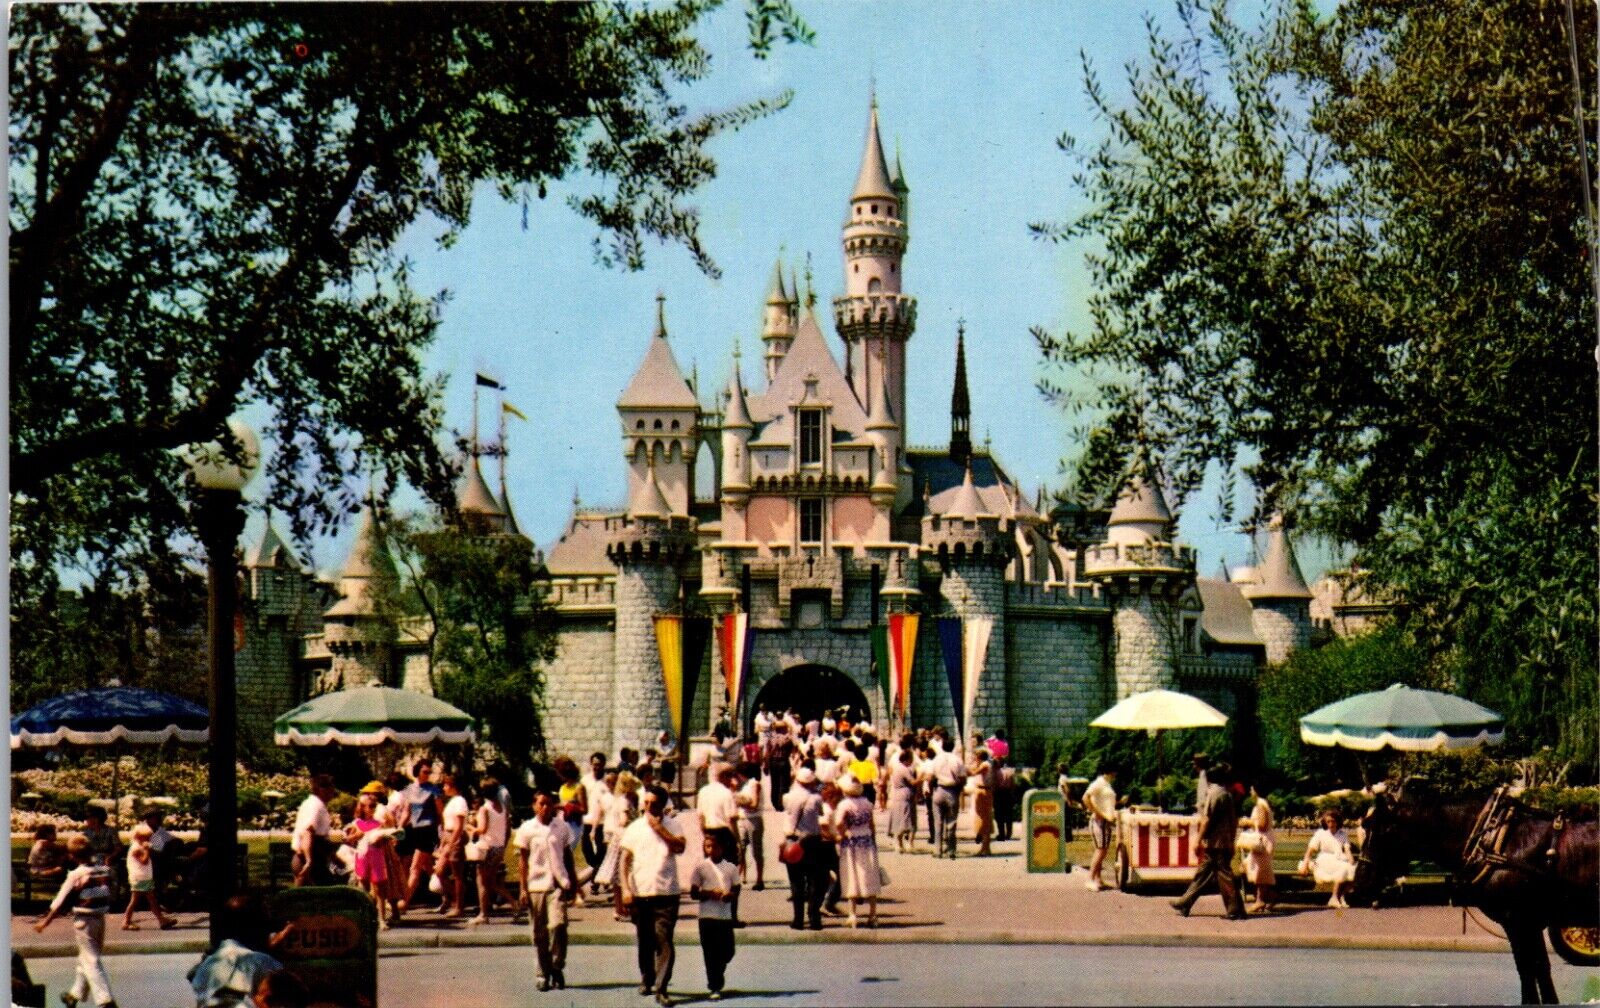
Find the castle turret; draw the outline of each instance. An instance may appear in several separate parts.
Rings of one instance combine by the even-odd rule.
[[[378,597],[383,589],[379,581],[396,579],[393,562],[379,535],[375,504],[370,502],[359,521],[355,538],[339,578],[338,587],[340,598],[324,612],[324,644],[333,657],[323,686],[324,691],[371,684],[391,685],[395,631],[393,614],[383,612]]]
[[[781,258],[775,263],[763,311],[763,325],[761,337],[765,345],[765,375],[768,384],[774,379],[796,333],[797,319],[797,295],[793,296],[785,289]]]
[[[664,295],[657,294],[656,329],[640,365],[617,404],[622,424],[623,452],[628,461],[628,499],[633,500],[645,479],[657,479],[673,514],[689,514],[693,488],[693,468],[698,439],[699,401],[675,361],[668,341],[664,315]]]
[[[873,477],[871,485],[871,498],[882,517],[882,530],[876,536],[881,539],[887,538],[892,509],[895,505],[899,490],[899,472],[902,456],[903,432],[891,410],[886,382],[880,381],[878,394],[874,397],[865,428],[867,438],[874,447]]]
[[[940,588],[946,614],[963,618],[986,617],[993,623],[976,699],[972,705],[972,723],[967,727],[988,730],[1009,726],[1008,691],[1005,663],[1006,569],[1016,552],[1012,524],[984,504],[975,486],[969,460],[962,483],[939,512],[924,516],[921,539],[923,554],[935,558],[943,575]]]
[[[891,412],[902,424],[906,423],[905,394],[905,345],[914,330],[916,301],[901,292],[901,267],[908,241],[908,229],[900,213],[899,195],[885,163],[878,127],[876,100],[871,105],[863,158],[842,233],[847,293],[834,300],[835,325],[846,348],[846,373],[860,403],[869,408],[882,378],[889,391]]]
[[[681,612],[680,594],[684,567],[695,550],[693,523],[685,513],[674,513],[653,471],[647,468],[646,477],[634,486],[627,515],[607,520],[607,556],[616,567],[614,652],[615,660],[611,697],[611,748],[645,745],[671,726],[654,623],[655,615]]]
[[[246,580],[242,611],[244,623],[243,647],[236,657],[238,708],[241,730],[247,733],[270,733],[273,718],[301,701],[296,667],[306,634],[321,629],[322,594],[274,526],[269,515],[260,543],[246,554],[243,566]]]
[[[1117,699],[1155,688],[1171,688],[1175,682],[1183,630],[1180,599],[1195,581],[1195,558],[1192,548],[1172,543],[1173,519],[1158,484],[1147,475],[1141,462],[1119,494],[1107,525],[1106,542],[1086,547],[1082,554],[1083,576],[1102,585],[1113,606],[1113,669]]]
[[[1252,606],[1252,625],[1265,645],[1268,664],[1282,663],[1293,651],[1309,646],[1312,628],[1310,607],[1313,595],[1306,585],[1290,544],[1281,513],[1275,513],[1269,524],[1266,552],[1252,582],[1241,586],[1241,590]]]
[[[487,535],[506,531],[507,515],[505,508],[493,493],[481,472],[480,459],[474,454],[467,468],[457,495],[457,510],[464,527],[474,535]]]

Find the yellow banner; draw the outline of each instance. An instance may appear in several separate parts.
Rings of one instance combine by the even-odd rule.
[[[682,617],[674,615],[659,615],[654,617],[654,624],[663,673],[667,704],[673,727],[674,737],[681,738],[683,713]]]

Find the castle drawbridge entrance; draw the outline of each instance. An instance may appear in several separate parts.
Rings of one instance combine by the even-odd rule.
[[[832,667],[816,664],[801,664],[787,669],[775,676],[761,687],[749,712],[749,719],[762,704],[771,712],[781,712],[793,708],[802,723],[821,718],[824,711],[831,709],[837,714],[840,707],[847,708],[846,717],[853,722],[869,718],[870,710],[865,694],[849,675]]]

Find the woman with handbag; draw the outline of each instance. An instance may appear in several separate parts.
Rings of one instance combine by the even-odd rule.
[[[1277,898],[1275,875],[1272,862],[1275,849],[1274,818],[1269,804],[1260,793],[1257,785],[1252,782],[1249,792],[1255,801],[1251,814],[1243,824],[1257,833],[1255,844],[1245,853],[1244,863],[1245,875],[1254,888],[1254,900],[1250,911],[1257,913],[1265,913],[1275,909]]]

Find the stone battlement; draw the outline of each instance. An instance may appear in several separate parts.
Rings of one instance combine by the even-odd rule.
[[[1165,574],[1193,576],[1196,568],[1195,552],[1192,547],[1166,542],[1128,543],[1109,542],[1085,546],[1082,552],[1084,573],[1088,577]]]

